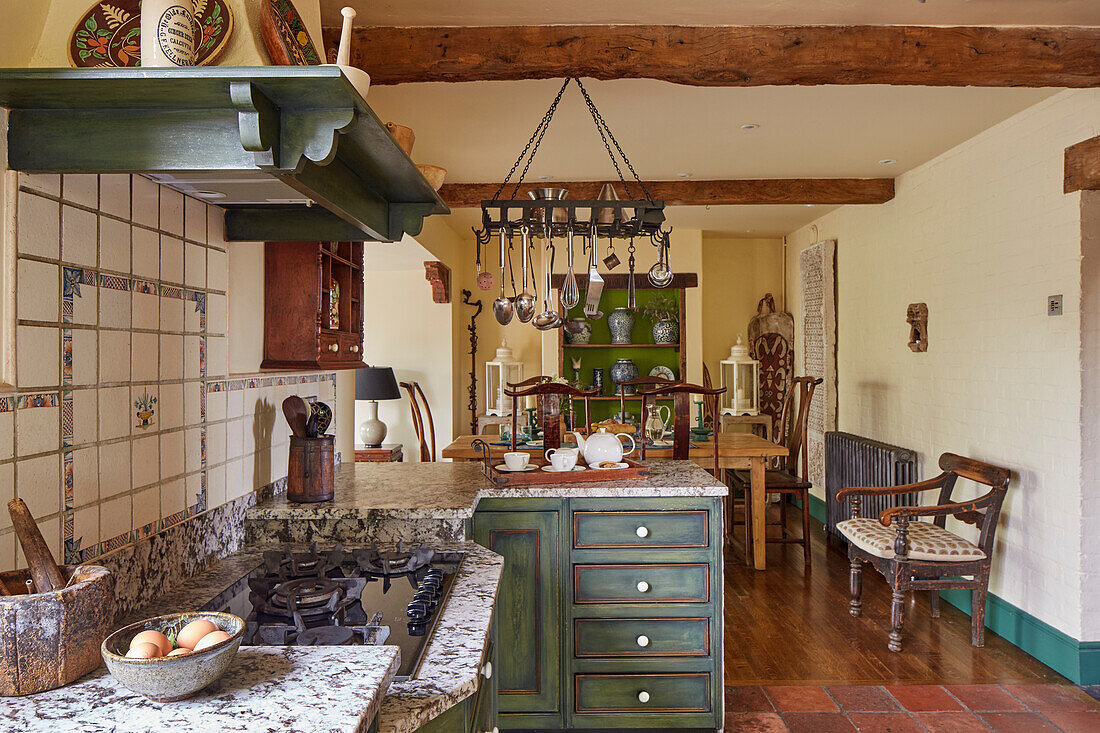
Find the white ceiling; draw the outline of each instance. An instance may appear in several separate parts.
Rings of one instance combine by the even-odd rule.
[[[969,25],[1100,25],[1100,3],[1095,0],[886,0],[562,0],[552,1],[482,0],[321,0],[323,24],[340,25],[340,8],[349,4],[357,9],[356,25],[435,26],[447,25],[640,24],[711,25],[856,25],[860,24]]]
[[[685,172],[695,179],[818,177],[893,177],[928,160],[1049,95],[1053,90],[863,86],[722,88],[691,87],[650,80],[588,81],[584,82],[596,104],[643,179],[670,180]],[[560,86],[561,80],[507,82],[431,83],[372,87],[366,99],[382,119],[412,127],[416,135],[413,159],[448,168],[447,182],[498,182],[505,176]],[[577,88],[570,87],[561,103],[526,180],[598,180],[616,176]],[[783,235],[822,215],[829,207],[775,206],[742,207],[670,208],[669,221],[677,226],[736,233],[752,228],[754,236]],[[479,222],[479,209],[457,210],[450,222],[461,233]],[[750,122],[760,127],[748,132],[740,127]],[[896,159],[893,165],[879,165],[882,159]]]

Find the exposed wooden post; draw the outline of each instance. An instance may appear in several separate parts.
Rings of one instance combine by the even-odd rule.
[[[1065,149],[1064,160],[1064,192],[1069,193],[1080,190],[1100,190],[1100,136],[1076,144]]]

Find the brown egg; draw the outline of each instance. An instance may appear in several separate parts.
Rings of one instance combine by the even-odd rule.
[[[171,651],[166,655],[167,657],[188,655],[192,653],[192,651],[184,647],[180,647]]]
[[[196,652],[220,643],[231,638],[231,635],[226,632],[221,630],[217,630],[205,635],[195,646],[194,651]]]
[[[152,630],[147,630],[141,632],[135,636],[131,642],[130,648],[132,649],[135,644],[145,642],[152,643],[158,647],[160,653],[156,656],[163,656],[169,653],[172,649],[172,644],[164,634],[158,631]]]
[[[160,649],[157,644],[150,642],[143,641],[132,644],[125,656],[128,658],[141,658],[145,659],[163,656],[160,652]]]
[[[198,619],[187,624],[180,630],[176,637],[177,647],[193,650],[198,642],[205,636],[210,633],[217,631],[218,627],[210,621],[205,619]]]

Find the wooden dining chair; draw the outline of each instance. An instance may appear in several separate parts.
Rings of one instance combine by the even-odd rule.
[[[1009,469],[945,452],[938,460],[942,473],[933,479],[904,486],[869,488],[854,487],[841,489],[835,496],[837,502],[851,501],[851,518],[837,523],[837,529],[849,540],[850,580],[850,616],[861,616],[862,565],[867,562],[884,575],[892,590],[891,625],[888,647],[893,652],[901,652],[903,616],[906,591],[930,591],[931,616],[939,617],[939,591],[951,589],[971,590],[972,646],[984,647],[984,618],[991,562],[999,516],[1011,476]],[[885,509],[875,518],[861,518],[861,497],[907,494],[939,489],[937,504],[930,506],[898,506]],[[990,488],[983,496],[967,501],[952,501],[952,494],[959,477]],[[945,529],[948,515],[981,530],[976,544]]]
[[[781,435],[777,433],[775,442],[786,445],[788,455],[778,459],[775,466],[765,471],[765,494],[780,494],[783,499],[780,503],[780,538],[767,538],[765,525],[765,542],[801,544],[803,548],[805,566],[811,565],[810,537],[809,489],[813,486],[809,478],[808,455],[806,444],[808,414],[816,387],[824,381],[820,378],[804,376],[792,379],[784,402],[780,422]],[[752,563],[752,504],[749,490],[751,479],[749,470],[734,470],[733,474],[734,486],[742,490],[744,497],[744,532],[746,564]],[[790,538],[786,523],[786,495],[794,495],[800,497],[802,509],[802,536]],[[736,525],[732,498],[727,504],[727,526],[731,529]]]
[[[676,384],[678,381],[657,376],[644,376],[618,383],[617,383],[620,401],[620,418],[626,414],[625,405],[627,397],[639,397],[639,392],[628,396],[625,392],[625,387],[646,388]],[[643,409],[640,419],[639,426],[643,426],[645,421],[645,413]]]
[[[419,461],[424,462],[435,462],[436,438],[433,418],[427,399],[418,382],[400,382],[400,386],[408,392],[413,426],[419,446]],[[430,449],[426,439],[424,418],[421,413],[417,395],[423,404],[426,413],[428,438],[430,436]]]
[[[509,383],[503,393],[514,399],[531,395],[537,396],[539,407],[539,417],[543,432],[543,449],[559,448],[561,444],[561,420],[560,401],[563,396],[585,399],[585,426],[590,418],[590,398],[598,394],[598,389],[582,390],[570,385],[552,381],[552,377],[536,376],[515,384]],[[518,426],[517,410],[512,411],[511,451],[516,451]]]
[[[638,394],[642,397],[642,413],[644,417],[650,399],[656,400],[661,397],[671,397],[673,401],[673,436],[672,459],[677,460],[689,460],[691,444],[690,437],[691,405],[690,397],[694,394],[703,395],[717,415],[718,397],[725,392],[725,388],[709,388],[685,382],[678,382],[673,384],[661,385],[651,390],[640,390]],[[715,476],[719,476],[719,453],[717,435],[712,439],[713,451],[713,464],[712,471]],[[644,462],[646,455],[646,438],[643,433],[641,437],[641,457]]]

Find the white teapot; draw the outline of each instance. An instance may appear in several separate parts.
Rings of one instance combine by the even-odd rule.
[[[632,454],[636,447],[633,437],[628,434],[614,434],[601,427],[598,432],[591,435],[586,439],[579,433],[575,432],[574,436],[586,463],[591,466],[608,461],[617,463],[621,462],[624,456]],[[624,447],[620,439],[624,437],[629,439],[631,444],[630,450],[624,452]]]

